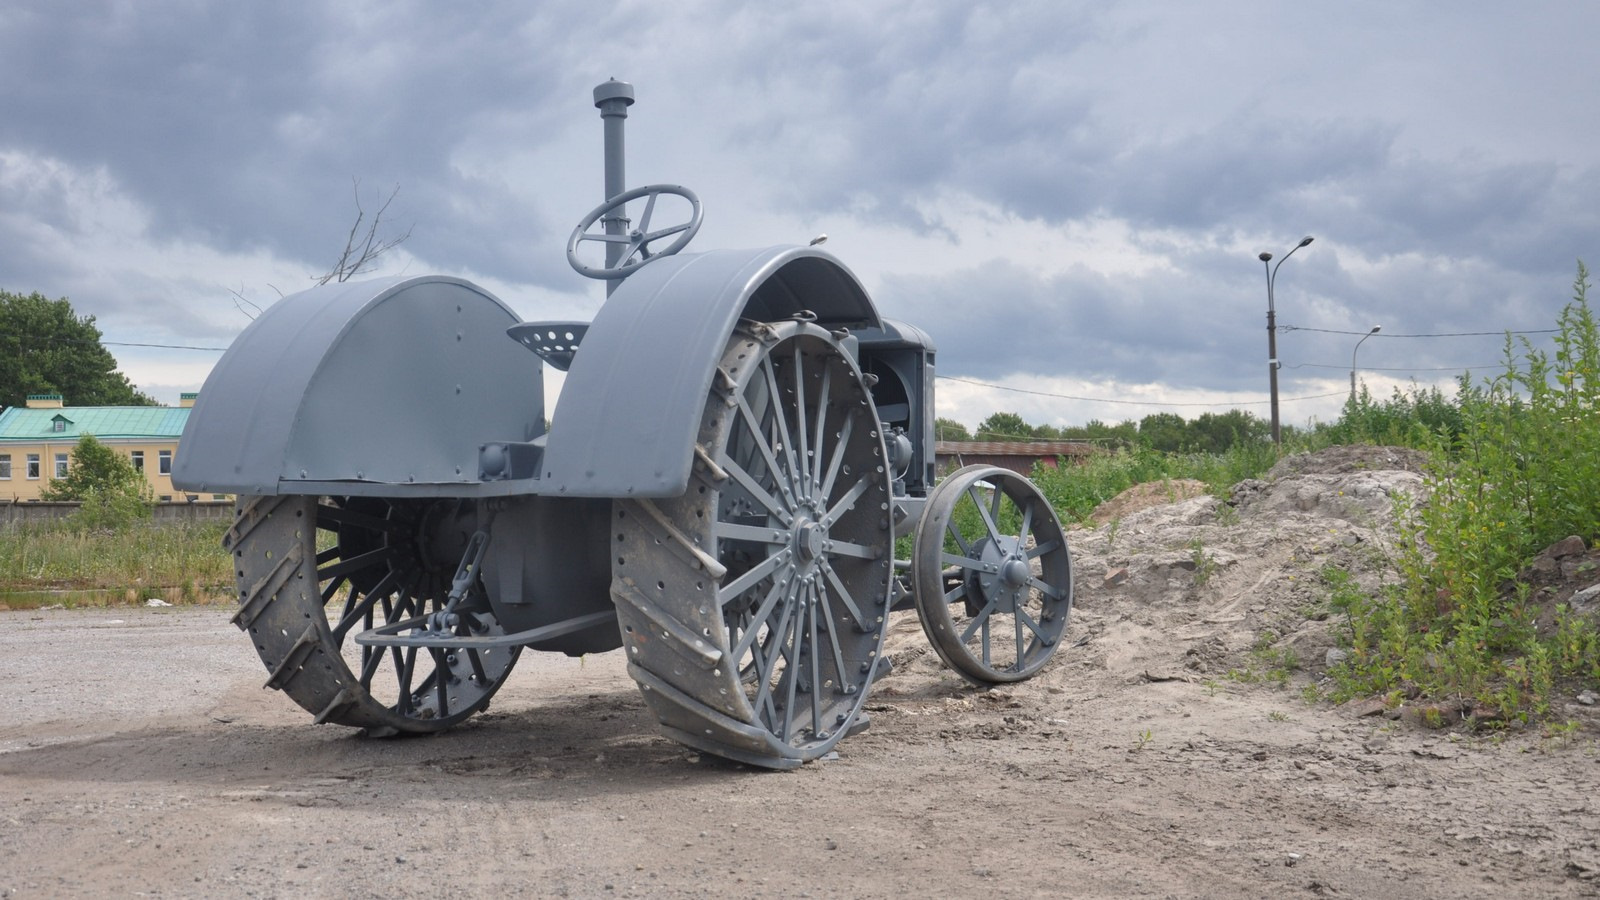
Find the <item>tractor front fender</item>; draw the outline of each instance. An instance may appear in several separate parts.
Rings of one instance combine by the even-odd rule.
[[[528,442],[544,431],[541,361],[505,335],[521,319],[495,296],[461,279],[426,275],[324,285],[287,297],[270,307],[240,334],[206,380],[181,438],[173,470],[173,483],[183,490],[254,495],[336,493],[343,483],[361,494],[401,486],[396,494],[453,496],[478,479],[479,446],[486,441]]]
[[[541,474],[540,493],[582,497],[675,497],[687,489],[697,434],[718,361],[739,318],[776,322],[807,310],[824,327],[880,328],[880,318],[859,280],[837,258],[812,247],[775,247],[758,250],[725,250],[670,256],[640,269],[619,286],[598,313],[573,360],[553,417]]]

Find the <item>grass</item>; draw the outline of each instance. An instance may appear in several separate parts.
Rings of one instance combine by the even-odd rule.
[[[1572,302],[1562,311],[1553,355],[1506,339],[1506,374],[1475,384],[1463,378],[1451,414],[1444,414],[1432,396],[1411,402],[1413,420],[1404,420],[1405,403],[1391,404],[1381,415],[1353,408],[1349,411],[1429,451],[1426,501],[1410,512],[1398,504],[1395,515],[1401,538],[1393,565],[1400,579],[1368,593],[1346,575],[1326,569],[1322,574],[1331,609],[1340,614],[1351,657],[1335,669],[1336,698],[1387,693],[1405,686],[1427,696],[1467,700],[1499,722],[1545,721],[1553,714],[1553,699],[1579,685],[1600,685],[1600,634],[1592,617],[1578,617],[1565,607],[1547,608],[1517,576],[1544,548],[1571,534],[1591,545],[1600,537],[1600,372],[1600,331],[1587,302],[1587,273],[1580,264]]]
[[[1165,453],[1144,448],[1121,449],[1091,457],[1082,464],[1054,468],[1041,466],[1033,473],[1033,481],[1064,519],[1087,522],[1095,508],[1131,487],[1139,484],[1187,479],[1202,481],[1213,495],[1224,499],[1238,481],[1261,477],[1277,460],[1277,451],[1269,442],[1237,445],[1221,454]]]
[[[233,597],[233,569],[229,555],[219,544],[227,523],[158,524],[142,522],[116,530],[82,530],[63,525],[38,525],[0,531],[0,605],[19,607],[96,602],[133,602],[158,596],[170,602],[202,602]]]

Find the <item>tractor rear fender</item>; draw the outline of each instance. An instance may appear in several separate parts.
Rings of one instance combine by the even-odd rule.
[[[338,492],[342,482],[363,494],[401,485],[396,494],[454,496],[479,479],[479,446],[486,441],[528,442],[544,431],[543,389],[540,359],[505,336],[520,318],[496,297],[462,279],[428,276],[388,278],[320,286],[279,300],[247,327],[222,357],[201,389],[180,442],[172,473],[175,486],[191,491],[263,495]]]
[[[572,362],[553,417],[540,479],[540,493],[582,497],[660,497],[681,495],[687,488],[698,430],[716,366],[739,318],[776,322],[807,310],[825,327],[880,328],[881,320],[860,281],[836,258],[813,247],[775,247],[757,250],[721,250],[660,258],[626,278],[599,311]]]

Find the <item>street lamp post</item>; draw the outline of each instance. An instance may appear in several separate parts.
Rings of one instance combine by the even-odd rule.
[[[1352,361],[1350,377],[1351,389],[1350,401],[1353,404],[1355,400],[1357,387],[1356,376],[1357,365],[1356,361],[1359,348],[1364,341],[1381,330],[1381,326],[1374,325],[1356,344],[1352,354]]]
[[[1270,252],[1261,252],[1258,258],[1263,262],[1267,277],[1268,297],[1267,327],[1269,351],[1269,380],[1270,390],[1271,432],[1274,445],[1281,447],[1281,432],[1279,411],[1278,370],[1280,366],[1276,352],[1276,335],[1274,289],[1276,271],[1294,252],[1312,243],[1313,237],[1308,235],[1280,259],[1277,265],[1268,268],[1273,257]]]

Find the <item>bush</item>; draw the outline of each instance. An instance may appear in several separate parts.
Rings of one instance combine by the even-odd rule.
[[[1377,597],[1350,596],[1344,585],[1330,585],[1351,618],[1352,659],[1341,673],[1346,693],[1385,691],[1410,681],[1427,692],[1471,698],[1511,716],[1546,711],[1556,673],[1600,679],[1600,646],[1593,622],[1560,612],[1554,634],[1540,635],[1526,584],[1516,584],[1517,573],[1544,548],[1570,534],[1592,543],[1600,533],[1600,420],[1595,414],[1600,396],[1600,332],[1587,302],[1587,272],[1580,263],[1572,302],[1561,312],[1554,356],[1507,338],[1505,374],[1476,385],[1462,379],[1452,425],[1425,432],[1433,460],[1426,475],[1428,501],[1401,519],[1404,540],[1397,561],[1402,581]],[[1422,435],[1413,421],[1409,434]]]
[[[83,505],[71,520],[72,526],[84,529],[119,529],[151,516],[153,512],[153,496],[148,484],[126,459],[87,433],[80,438],[72,453],[72,461],[66,477],[52,481],[41,493],[42,499],[53,501],[79,501]]]

